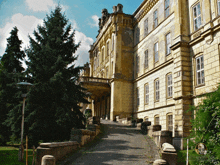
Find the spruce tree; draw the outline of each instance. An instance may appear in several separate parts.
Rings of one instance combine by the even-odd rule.
[[[22,99],[20,95],[21,94],[18,89],[16,85],[17,81],[22,81],[23,77],[22,72],[25,70],[22,66],[21,59],[22,61],[25,55],[21,48],[22,41],[18,39],[18,31],[17,27],[14,27],[12,31],[10,32],[10,36],[7,40],[7,47],[5,52],[1,59],[0,72],[0,119],[1,141],[4,145],[9,139],[9,135],[11,135],[10,127],[8,126],[11,126],[12,130],[12,132],[15,131],[13,125],[20,125],[21,123],[21,107],[19,110],[19,103]],[[8,117],[8,123],[5,123],[8,114],[16,112],[17,116],[13,118]],[[11,123],[11,125],[8,124]]]
[[[27,72],[30,77],[30,81],[35,85],[30,90],[27,97],[26,118],[26,123],[29,129],[27,131],[31,141],[35,144],[40,141],[50,141],[69,140],[70,136],[70,132],[72,128],[84,128],[84,116],[80,111],[79,102],[86,102],[85,98],[84,89],[77,84],[80,70],[83,67],[75,67],[74,63],[77,58],[75,53],[80,44],[75,44],[74,35],[72,28],[64,14],[61,13],[61,7],[57,6],[54,11],[47,15],[42,26],[39,25],[37,29],[34,32],[35,39],[29,36],[30,42],[30,47],[26,50],[29,60],[27,63],[28,68]]]

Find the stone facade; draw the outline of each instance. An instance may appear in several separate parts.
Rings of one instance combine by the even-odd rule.
[[[103,9],[99,25],[100,29],[95,42],[91,47],[90,52],[90,67],[85,67],[87,70],[82,73],[82,77],[89,77],[90,81],[81,81],[91,94],[89,99],[91,103],[87,108],[92,109],[93,115],[114,120],[117,115],[120,118],[141,118],[149,121],[154,125],[161,125],[161,131],[172,130],[173,144],[176,148],[183,149],[183,138],[188,136],[190,132],[190,119],[194,115],[187,111],[190,105],[197,105],[204,97],[196,97],[215,91],[220,79],[219,71],[220,57],[219,59],[220,27],[220,0],[192,0],[188,1],[184,0],[144,0],[142,3],[132,15],[123,13],[123,6],[119,4],[113,7],[113,13],[108,13],[107,9]]]

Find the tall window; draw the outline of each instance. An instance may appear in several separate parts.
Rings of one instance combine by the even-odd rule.
[[[145,56],[144,67],[147,68],[148,66],[148,50],[145,51]]]
[[[170,75],[167,75],[167,95],[168,97],[172,97],[173,93],[172,84],[172,74],[168,74]]]
[[[168,113],[170,114],[167,114],[167,130],[172,131],[173,131],[173,117],[172,113]]]
[[[159,80],[156,80],[155,83],[155,101],[159,101],[160,97],[159,86]]]
[[[107,42],[107,58],[109,55],[109,42]]]
[[[137,88],[137,94],[136,92],[137,96],[137,107],[138,107],[140,103],[139,92],[139,88]]]
[[[144,22],[144,36],[147,36],[148,32],[148,20],[147,18]]]
[[[193,8],[193,12],[194,24],[194,30],[196,30],[200,28],[201,24],[201,14],[200,3],[199,3]]]
[[[157,62],[159,61],[158,48],[158,42],[154,44],[154,55],[155,59],[154,57],[156,63]]]
[[[170,54],[171,52],[171,48],[170,50],[171,44],[171,39],[170,34],[169,32],[166,36],[166,55]]]
[[[140,30],[138,26],[136,26],[135,29],[135,43],[138,44],[139,43],[140,35]]]
[[[145,87],[145,104],[148,104],[149,102],[149,84],[146,84]]]
[[[155,115],[154,120],[154,125],[159,125],[159,115]]]
[[[102,61],[104,61],[104,47],[102,50]]]
[[[169,11],[169,7],[170,3],[169,0],[165,0],[165,18],[167,18],[169,16],[170,12]]]
[[[220,0],[218,0],[217,4],[218,2],[218,13],[220,16]]]
[[[145,116],[144,119],[144,121],[148,121],[149,120],[148,116]]]
[[[154,27],[155,29],[158,25],[158,15],[157,10],[153,12],[155,13],[153,14],[154,18]]]
[[[112,37],[112,50],[114,50],[114,34]]]
[[[197,85],[204,84],[205,79],[204,78],[204,61],[203,56],[204,55],[200,56],[197,58],[196,59],[196,73]]]
[[[140,70],[140,58],[137,54],[136,57],[136,70],[138,74]]]

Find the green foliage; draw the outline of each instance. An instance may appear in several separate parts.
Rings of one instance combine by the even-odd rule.
[[[0,143],[4,144],[9,140],[10,132],[10,126],[12,130],[12,131],[16,131],[13,129],[13,125],[19,124],[20,125],[19,115],[13,118],[8,117],[8,120],[7,118],[7,114],[17,112],[19,107],[19,102],[21,98],[20,95],[21,94],[17,88],[16,85],[17,82],[23,79],[23,75],[21,72],[25,70],[22,66],[21,60],[23,60],[24,56],[24,52],[20,50],[21,48],[22,41],[18,39],[18,31],[17,27],[14,27],[12,31],[10,32],[10,36],[7,40],[8,44],[5,52],[1,59],[0,70],[0,124],[0,131],[1,129]],[[14,123],[11,125],[7,124],[9,123]],[[6,118],[8,122],[4,122],[6,121]]]
[[[191,112],[192,110],[195,114],[195,119],[192,120],[192,129],[191,138],[194,138],[193,139],[190,144],[194,148],[199,142],[203,143],[207,146],[208,150],[208,151],[205,157],[206,158],[205,160],[203,156],[203,159],[201,155],[201,164],[209,165],[210,164],[220,164],[220,87],[218,87],[218,89],[214,92],[210,94],[208,94],[201,104],[200,104],[196,107],[191,107]]]
[[[71,138],[70,137],[70,132],[71,128],[84,128],[85,119],[83,115],[80,111],[79,102],[86,102],[83,88],[77,85],[77,81],[81,67],[75,67],[74,63],[77,58],[74,54],[79,46],[79,44],[75,44],[74,39],[74,32],[72,29],[71,25],[67,25],[68,21],[65,16],[61,13],[61,9],[59,6],[47,16],[42,26],[38,26],[37,31],[34,31],[35,40],[29,36],[30,42],[30,46],[26,51],[29,60],[27,63],[28,68],[27,73],[30,79],[29,81],[35,85],[30,90],[27,97],[26,116],[25,124],[26,128],[26,132],[29,136],[31,141],[36,144],[39,141],[57,141]]]

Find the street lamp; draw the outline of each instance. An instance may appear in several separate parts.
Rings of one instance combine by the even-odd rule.
[[[20,162],[23,161],[24,151],[23,140],[24,124],[24,112],[25,104],[25,100],[27,96],[27,92],[32,84],[27,82],[20,82],[16,84],[20,87],[18,88],[24,89],[21,91],[25,90],[25,91],[21,96],[23,97],[23,101],[22,114],[21,130],[21,144],[19,148],[19,152],[18,159]]]

